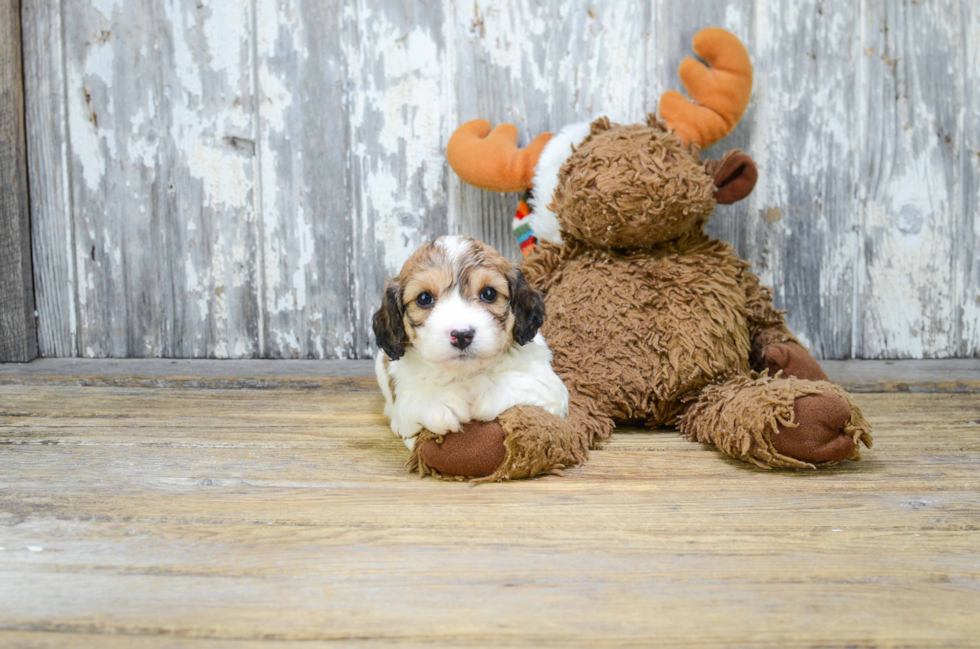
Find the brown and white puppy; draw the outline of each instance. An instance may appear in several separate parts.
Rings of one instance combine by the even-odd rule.
[[[551,368],[551,353],[538,330],[545,318],[542,296],[530,287],[516,266],[487,244],[471,238],[445,235],[414,252],[397,276],[386,283],[382,305],[375,314],[373,324],[379,351],[376,361],[377,378],[386,401],[385,410],[393,430],[412,449],[417,435],[423,428],[437,434],[459,431],[465,422],[491,420],[515,405],[539,406],[559,416],[567,415],[568,391]]]

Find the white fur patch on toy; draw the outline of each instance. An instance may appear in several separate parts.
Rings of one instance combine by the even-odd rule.
[[[534,236],[541,240],[561,244],[562,240],[558,217],[548,206],[552,203],[554,193],[557,188],[560,169],[572,154],[575,147],[581,144],[590,133],[591,121],[566,125],[546,144],[536,165],[533,180],[533,195],[530,201],[532,212],[528,217]]]

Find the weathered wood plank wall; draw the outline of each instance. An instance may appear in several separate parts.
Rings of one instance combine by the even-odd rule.
[[[23,81],[21,47],[20,0],[0,0],[0,362],[16,361],[23,362],[35,358],[38,351],[31,258],[30,225],[28,197]]]
[[[682,4],[665,0],[621,0],[591,4],[553,0],[460,1],[366,0],[24,0],[25,69],[40,351],[46,356],[363,357],[371,354],[370,318],[381,284],[421,242],[448,231],[473,235],[515,253],[508,226],[517,199],[466,188],[445,167],[443,149],[454,126],[475,116],[516,123],[524,138],[603,112],[618,120],[640,121],[666,87],[680,88],[675,69],[699,27],[723,25],[745,40],[758,70],[752,106],[736,132],[708,154],[739,146],[760,163],[761,180],[750,200],[718,211],[710,231],[733,243],[774,289],[793,326],[822,358],[980,356],[980,8],[971,0],[719,0]]]

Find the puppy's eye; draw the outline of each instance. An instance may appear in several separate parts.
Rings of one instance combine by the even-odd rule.
[[[431,293],[427,292],[423,292],[415,300],[417,305],[422,308],[426,308],[431,307],[434,301],[434,298]]]
[[[483,302],[488,303],[492,303],[496,300],[498,293],[494,288],[490,287],[485,287],[480,294],[480,298]]]

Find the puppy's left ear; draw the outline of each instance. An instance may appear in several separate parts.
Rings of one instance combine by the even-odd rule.
[[[515,268],[509,280],[510,301],[515,317],[513,332],[514,339],[520,346],[532,341],[538,330],[543,324],[545,316],[545,305],[541,293],[530,286],[521,271]]]
[[[374,315],[373,320],[373,328],[377,344],[387,355],[392,360],[397,360],[402,357],[409,342],[403,321],[404,311],[400,286],[395,280],[388,280],[385,285],[383,303]]]
[[[714,194],[717,204],[732,204],[747,197],[754,188],[758,177],[757,167],[750,156],[736,149],[725,154],[721,160],[710,160],[705,163],[706,172],[713,177],[715,188]]]

